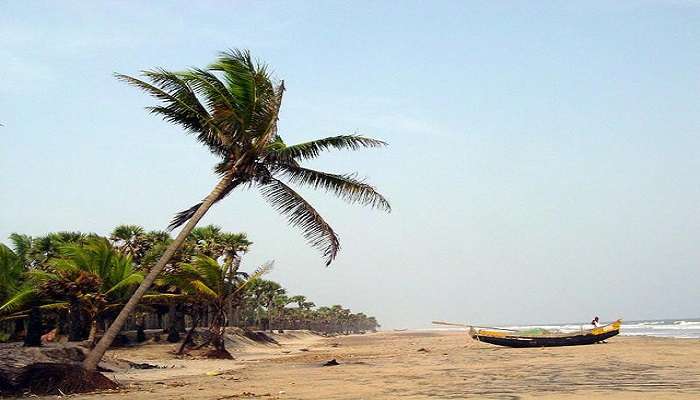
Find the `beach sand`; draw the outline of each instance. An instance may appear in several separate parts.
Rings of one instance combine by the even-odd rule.
[[[169,354],[172,345],[149,345],[109,352],[111,357],[158,364],[170,367],[165,369],[133,370],[125,373],[109,374],[125,386],[117,392],[71,396],[80,399],[243,399],[250,398],[273,399],[556,399],[587,399],[604,397],[622,399],[700,399],[700,340],[639,337],[614,337],[605,344],[571,347],[526,349],[503,348],[471,341],[464,332],[426,332],[406,331],[324,338],[309,333],[293,332],[275,336],[282,346],[238,343],[233,350],[236,360],[180,360]],[[335,358],[340,365],[323,367],[322,363]]]

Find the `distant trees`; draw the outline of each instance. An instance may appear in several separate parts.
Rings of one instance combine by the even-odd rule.
[[[11,247],[0,243],[0,338],[25,337],[27,345],[39,345],[41,335],[52,329],[71,340],[93,342],[101,334],[142,280],[146,271],[172,239],[167,233],[145,230],[137,225],[120,225],[107,237],[76,232],[52,233],[38,238],[17,234],[10,235]],[[209,225],[194,229],[168,264],[164,272],[144,297],[143,303],[131,318],[143,341],[146,320],[151,320],[150,326],[174,333],[173,341],[179,341],[186,325],[185,314],[189,317],[189,327],[200,326],[207,328],[213,356],[227,357],[223,337],[224,329],[228,325],[258,329],[308,329],[330,334],[340,334],[375,330],[379,325],[375,319],[362,313],[355,314],[338,305],[319,308],[304,295],[290,295],[279,283],[263,278],[272,269],[272,263],[268,263],[249,273],[240,270],[241,260],[253,244],[244,233],[224,232],[220,227]],[[183,342],[182,350],[191,337],[192,329]]]

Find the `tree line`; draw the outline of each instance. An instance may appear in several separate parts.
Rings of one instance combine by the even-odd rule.
[[[108,237],[77,232],[58,232],[36,237],[14,233],[10,235],[10,246],[0,244],[0,339],[9,340],[23,339],[27,346],[40,345],[42,334],[65,335],[69,341],[87,341],[92,345],[116,316],[154,263],[158,261],[173,240],[167,232],[146,230],[137,225],[119,225]],[[339,305],[320,307],[302,295],[290,295],[282,285],[264,277],[272,268],[272,261],[246,273],[240,269],[242,259],[252,245],[246,234],[225,232],[219,226],[209,225],[194,228],[166,266],[129,319],[127,326],[137,331],[137,340],[145,340],[146,329],[162,329],[170,342],[183,341],[182,352],[197,327],[205,329],[214,355],[226,355],[224,336],[225,328],[231,326],[254,329],[307,329],[328,334],[355,333],[376,330],[379,325],[376,319],[361,313],[354,313]]]

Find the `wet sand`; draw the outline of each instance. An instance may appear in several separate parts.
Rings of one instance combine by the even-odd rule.
[[[117,392],[71,396],[80,399],[253,399],[502,399],[585,399],[605,397],[620,399],[700,399],[700,340],[635,337],[614,337],[606,344],[572,347],[533,349],[510,349],[470,341],[463,332],[416,332],[406,331],[325,338],[305,333],[290,333],[275,336],[282,346],[240,344],[232,351],[237,360],[180,360],[167,353],[173,345],[151,345],[110,352],[112,357],[159,364],[171,368],[151,370],[130,370],[126,373],[111,374],[125,386]],[[324,367],[320,365],[334,358],[341,365]]]

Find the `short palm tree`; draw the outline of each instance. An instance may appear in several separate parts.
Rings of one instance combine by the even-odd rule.
[[[0,305],[3,304],[18,292],[23,284],[25,268],[22,261],[21,257],[14,252],[13,250],[1,243],[0,244]]]
[[[35,260],[32,254],[32,238],[25,235],[12,234],[11,239],[14,245],[14,250],[0,243],[0,318],[5,319],[15,319],[15,333],[19,333],[23,328],[23,319],[28,316],[27,332],[25,338],[25,345],[38,346],[42,343],[40,339],[42,332],[40,305],[43,299],[37,285],[42,281],[37,276],[45,275],[43,271],[33,269],[32,264]]]
[[[70,340],[80,340],[82,327],[81,316],[84,313],[92,324],[90,328],[90,339],[94,340],[97,327],[97,320],[103,318],[105,314],[128,299],[134,287],[142,282],[143,274],[135,269],[131,256],[117,252],[105,238],[91,238],[84,244],[70,244],[59,247],[59,257],[50,261],[51,272],[44,274],[41,289],[47,297],[57,300],[65,300],[68,304],[71,327]]]
[[[30,269],[38,268],[39,269],[45,267],[47,262],[58,254],[59,247],[66,244],[75,243],[83,243],[87,240],[94,237],[94,235],[86,234],[79,232],[53,232],[40,237],[34,237],[13,233],[9,236],[17,255],[22,259],[26,267]]]
[[[216,259],[201,255],[195,257],[192,263],[180,264],[177,272],[166,277],[165,281],[179,288],[184,295],[192,299],[194,303],[206,305],[211,309],[213,316],[210,324],[211,342],[215,348],[209,355],[220,358],[231,358],[230,354],[225,350],[223,334],[226,325],[226,307],[230,298],[235,296],[251,282],[256,281],[271,270],[272,263],[265,264],[250,275],[239,272],[231,276],[227,264],[220,264]]]
[[[117,225],[110,235],[110,239],[115,247],[122,253],[129,256],[138,264],[140,259],[145,251],[145,241],[146,233],[142,226],[135,225]]]
[[[264,308],[268,323],[268,329],[271,329],[271,322],[273,315],[273,311],[275,299],[280,296],[286,295],[286,291],[279,283],[264,279],[256,279],[251,281],[248,290],[252,296],[253,300],[253,308],[255,312],[255,322],[258,327],[261,327],[262,323],[262,309]]]
[[[386,146],[385,142],[356,135],[341,135],[288,146],[279,134],[277,123],[285,89],[283,81],[278,83],[273,80],[266,65],[254,61],[248,51],[233,50],[220,55],[216,62],[205,69],[194,68],[183,72],[172,72],[161,69],[142,72],[144,80],[125,75],[116,75],[122,80],[143,90],[160,101],[159,105],[148,107],[151,112],[183,128],[192,135],[220,160],[214,169],[221,178],[211,192],[200,202],[177,214],[169,227],[173,229],[185,225],[145,278],[95,348],[85,359],[84,368],[94,372],[98,363],[142,297],[199,221],[213,204],[221,200],[237,188],[256,187],[279,212],[287,216],[291,225],[300,227],[309,243],[322,251],[328,266],[340,250],[340,242],[334,230],[308,202],[280,178],[286,179],[290,183],[328,191],[348,201],[390,211],[389,202],[371,186],[353,175],[329,173],[302,167],[300,162],[318,157],[322,151]]]

